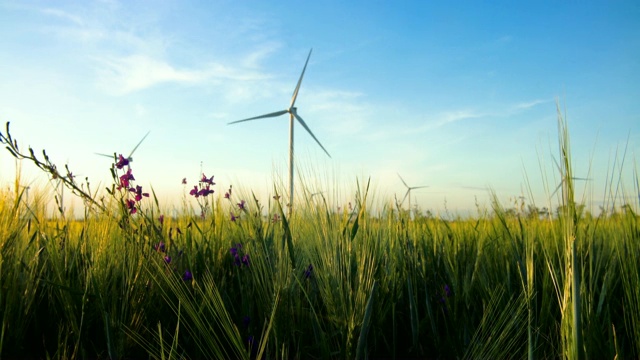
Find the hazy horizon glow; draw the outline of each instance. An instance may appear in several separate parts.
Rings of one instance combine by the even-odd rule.
[[[508,2],[487,4],[465,1],[454,3],[409,2],[404,5],[332,1],[308,3],[291,2],[169,1],[157,4],[111,0],[81,2],[9,1],[0,2],[0,100],[0,122],[9,122],[23,149],[45,150],[60,167],[67,162],[73,171],[102,187],[110,184],[109,160],[94,153],[129,153],[147,131],[151,133],[134,155],[134,169],[139,185],[153,186],[162,204],[181,203],[184,192],[182,177],[194,185],[203,172],[216,178],[216,196],[232,185],[268,199],[275,183],[287,183],[288,141],[288,116],[226,126],[228,122],[286,109],[310,48],[314,48],[296,103],[300,115],[332,156],[330,160],[300,125],[295,128],[296,161],[310,191],[327,191],[336,205],[352,202],[356,184],[370,177],[381,203],[403,198],[406,190],[397,173],[411,186],[430,185],[411,193],[411,202],[424,210],[474,212],[477,204],[488,208],[489,188],[506,204],[521,196],[543,208],[560,180],[552,156],[557,158],[557,99],[566,113],[570,132],[575,176],[592,179],[576,183],[577,198],[587,197],[595,209],[609,196],[606,189],[621,177],[629,203],[639,206],[636,171],[640,140],[640,6],[632,1],[579,4],[544,2],[525,4]],[[9,152],[0,151],[0,186],[13,186],[15,164]],[[22,165],[24,179],[49,186],[32,165]]]

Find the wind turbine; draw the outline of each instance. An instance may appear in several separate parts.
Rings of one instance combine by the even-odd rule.
[[[429,187],[429,186],[424,185],[422,186],[417,186],[411,187],[407,185],[407,184],[402,177],[401,177],[399,173],[398,175],[403,184],[407,187],[407,191],[401,202],[401,204],[405,202],[404,201],[408,196],[409,202],[409,214],[411,215],[412,208],[411,207],[411,201],[410,194],[411,190]]]
[[[552,198],[561,188],[562,186],[567,184],[568,179],[566,176],[562,175],[563,173],[562,169],[556,160],[552,155],[552,157],[559,172],[562,176],[562,178],[560,182],[551,195]],[[572,177],[570,178],[573,180],[577,180],[588,181],[592,180],[590,178]]]
[[[150,129],[142,138],[126,158],[121,155],[117,158],[119,164],[123,164],[123,166],[128,166],[130,162],[132,162],[133,161],[132,156],[133,154],[150,133]],[[113,159],[115,155],[109,155],[101,153],[94,153],[97,155],[108,157]]]
[[[293,93],[290,105],[287,109],[245,119],[235,121],[228,123],[228,125],[265,118],[276,117],[289,113],[290,126],[289,133],[289,185],[290,189],[289,208],[289,214],[291,214],[294,196],[294,176],[293,172],[294,164],[294,119],[297,119],[298,121],[330,158],[331,158],[329,153],[315,136],[302,118],[298,114],[295,104],[301,84],[312,50],[312,48],[309,53],[297,84]]]

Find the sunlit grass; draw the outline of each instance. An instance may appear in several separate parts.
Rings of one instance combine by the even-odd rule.
[[[28,197],[19,177],[12,189],[0,191],[0,355],[5,357],[102,358],[364,358],[368,357],[469,358],[637,358],[640,354],[640,226],[640,219],[630,203],[596,217],[585,213],[574,199],[568,132],[560,119],[561,209],[557,214],[542,214],[526,206],[507,208],[493,194],[491,210],[479,211],[477,217],[455,220],[410,213],[389,200],[377,198],[369,179],[353,183],[355,196],[346,203],[335,203],[331,190],[301,184],[295,210],[290,217],[279,186],[264,204],[239,185],[228,189],[216,188],[209,176],[185,189],[198,195],[196,207],[187,201],[175,219],[157,200],[152,189],[136,189],[134,179],[124,178],[129,168],[112,169],[114,183],[107,198],[96,200],[93,192],[66,175],[70,187],[91,207],[80,221],[66,215],[69,210],[47,211],[52,195],[34,188]],[[48,174],[59,174],[48,158],[38,166]]]

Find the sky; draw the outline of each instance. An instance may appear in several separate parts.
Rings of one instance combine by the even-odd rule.
[[[229,184],[263,200],[273,195],[274,185],[288,182],[289,119],[285,116],[227,125],[233,121],[287,109],[309,52],[313,48],[296,101],[298,113],[331,155],[330,159],[299,124],[295,124],[296,192],[322,192],[334,207],[353,201],[356,187],[371,179],[371,192],[382,206],[403,199],[407,190],[398,175],[410,186],[429,185],[411,192],[412,205],[438,214],[471,212],[490,207],[489,190],[493,190],[506,208],[519,199],[540,207],[557,205],[557,194],[550,196],[561,179],[553,159],[558,159],[557,103],[569,125],[574,176],[590,179],[576,181],[576,196],[596,208],[606,203],[611,185],[622,184],[626,202],[639,206],[636,178],[640,139],[640,5],[636,1],[571,2],[381,1],[81,1],[0,1],[0,121],[11,121],[11,133],[24,148],[45,149],[55,163],[68,165],[77,176],[88,177],[95,189],[109,186],[111,160],[94,153],[128,154],[149,130],[150,134],[134,153],[132,167],[138,185],[153,187],[162,204],[180,203],[203,173],[216,179],[215,196],[223,195]],[[5,150],[0,153],[0,186],[12,187],[17,164]],[[21,169],[24,184],[51,189],[54,185],[31,164],[23,163]]]

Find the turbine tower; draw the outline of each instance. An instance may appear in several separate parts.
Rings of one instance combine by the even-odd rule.
[[[234,124],[242,122],[260,119],[264,118],[277,117],[288,113],[290,126],[289,133],[289,188],[290,192],[289,199],[289,215],[291,215],[293,206],[294,194],[294,130],[294,119],[296,119],[311,136],[328,156],[332,158],[328,152],[316,137],[304,121],[298,114],[295,104],[301,84],[312,50],[312,48],[309,53],[297,84],[293,93],[290,105],[287,109],[253,117],[235,121],[228,123],[228,125]]]
[[[429,187],[425,185],[421,186],[417,186],[411,187],[407,185],[407,184],[402,177],[401,177],[399,173],[398,175],[403,184],[407,187],[407,191],[401,202],[401,204],[405,202],[404,201],[408,196],[409,202],[409,216],[411,217],[412,210],[411,205],[411,201],[410,194],[411,190]]]

